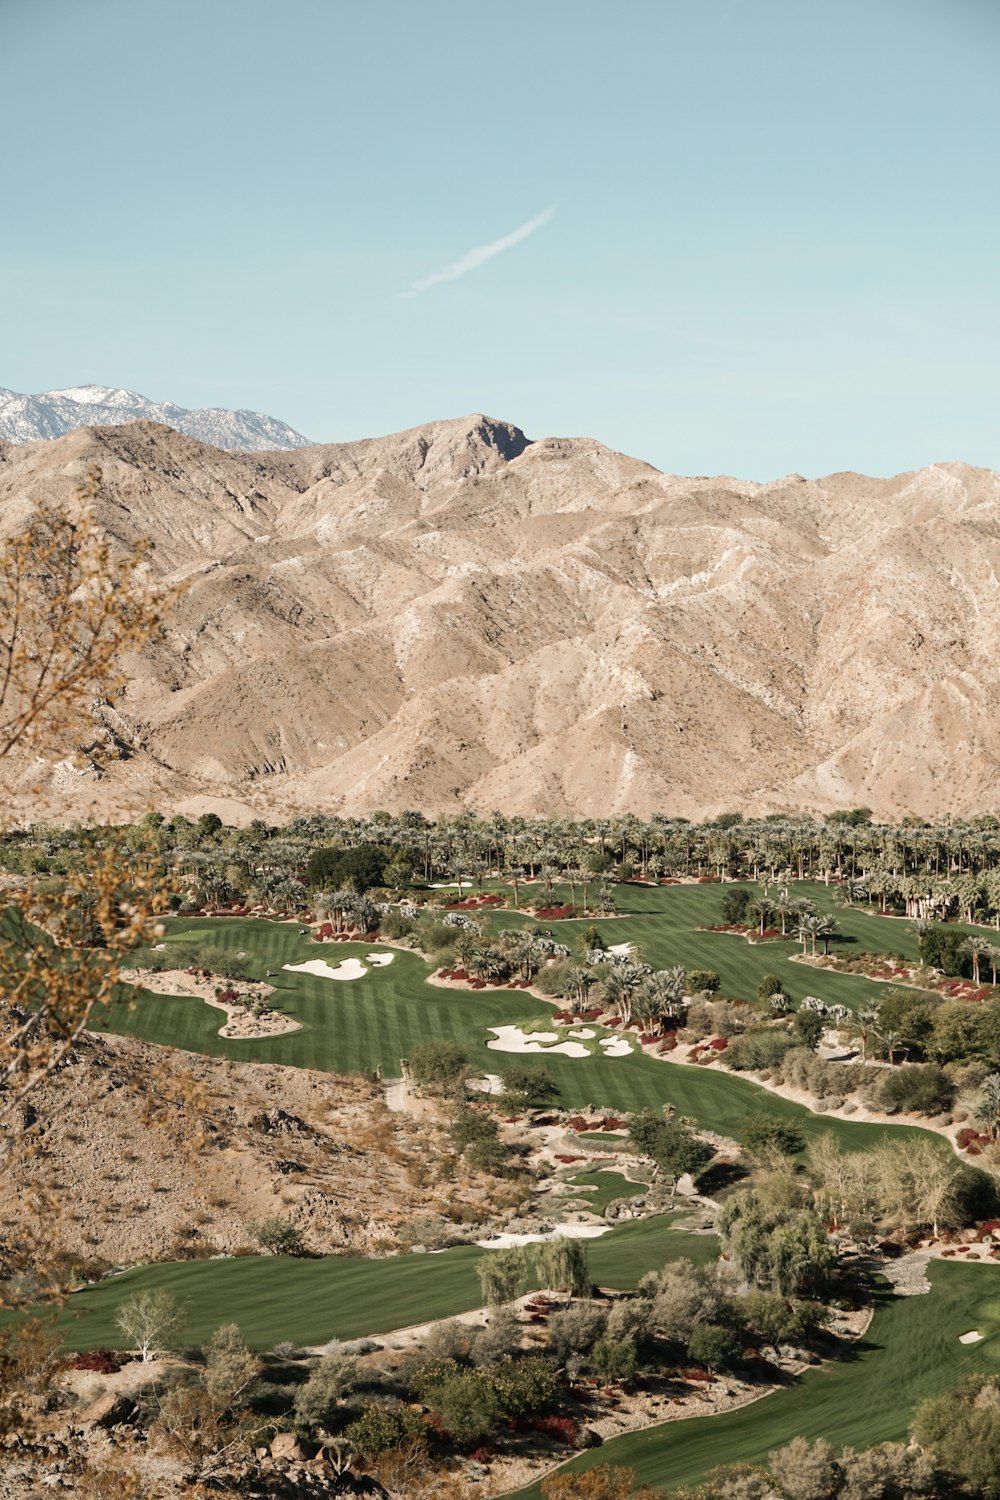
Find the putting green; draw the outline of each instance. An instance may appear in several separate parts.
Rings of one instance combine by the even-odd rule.
[[[617,1438],[575,1459],[568,1467],[577,1472],[604,1463],[633,1467],[645,1483],[670,1489],[699,1481],[712,1466],[737,1462],[765,1462],[768,1453],[800,1434],[811,1440],[823,1436],[837,1449],[905,1438],[915,1407],[926,1397],[948,1389],[967,1373],[1000,1371],[1000,1321],[997,1292],[1000,1268],[954,1266],[938,1262],[930,1269],[931,1294],[894,1298],[883,1283],[878,1288],[876,1313],[868,1333],[845,1358],[810,1371],[787,1387],[750,1405],[722,1415],[676,1421]],[[958,1335],[973,1328],[987,1335],[980,1344],[960,1345]],[[517,1492],[516,1500],[540,1500],[538,1485]]]

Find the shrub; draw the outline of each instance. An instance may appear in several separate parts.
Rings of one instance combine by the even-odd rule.
[[[250,1226],[250,1233],[260,1247],[275,1255],[302,1256],[306,1254],[301,1232],[293,1223],[278,1216],[272,1216],[264,1221]]]
[[[329,1430],[335,1419],[335,1415],[345,1399],[358,1385],[360,1374],[357,1360],[339,1347],[334,1347],[321,1357],[317,1364],[312,1367],[308,1379],[296,1392],[294,1408],[297,1421],[309,1430],[320,1428]]]
[[[596,1341],[590,1353],[589,1359],[590,1367],[600,1380],[607,1383],[628,1381],[633,1376],[637,1361],[637,1349],[634,1340],[617,1340],[606,1337]]]
[[[714,993],[719,990],[721,983],[720,977],[717,972],[710,970],[700,970],[696,969],[688,972],[686,976],[685,987],[689,994],[708,993]]]
[[[103,1347],[77,1353],[71,1358],[70,1367],[77,1371],[87,1371],[106,1375],[116,1373],[128,1362],[127,1356]]]
[[[751,893],[746,888],[736,887],[726,891],[722,898],[720,910],[722,922],[727,925],[740,925],[744,923]]]
[[[550,1350],[560,1364],[564,1364],[572,1354],[587,1354],[604,1332],[607,1320],[602,1309],[592,1304],[583,1303],[565,1309],[552,1315],[549,1321]]]
[[[368,1461],[374,1460],[389,1449],[396,1448],[408,1438],[423,1434],[426,1430],[424,1421],[419,1414],[405,1404],[387,1404],[370,1402],[365,1404],[360,1415],[345,1429],[344,1436]]]
[[[796,1046],[795,1039],[783,1030],[755,1026],[741,1035],[733,1038],[721,1059],[724,1066],[732,1071],[769,1071],[779,1066],[786,1053]]]
[[[757,988],[757,1000],[767,1004],[772,996],[783,992],[783,986],[781,980],[775,974],[763,974],[760,979]]]
[[[949,1110],[955,1098],[955,1087],[941,1068],[935,1064],[911,1064],[890,1070],[882,1081],[879,1092],[881,1102],[890,1108],[932,1116]]]
[[[466,1054],[457,1044],[449,1041],[418,1043],[411,1051],[409,1062],[413,1077],[418,1084],[437,1088],[446,1091],[454,1091],[461,1087],[471,1071],[470,1063]]]

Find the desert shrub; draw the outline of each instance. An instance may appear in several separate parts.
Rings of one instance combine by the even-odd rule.
[[[278,1216],[272,1216],[263,1221],[250,1226],[250,1232],[252,1237],[260,1247],[275,1255],[304,1256],[306,1252],[301,1232],[295,1224]]]
[[[128,1361],[128,1357],[117,1352],[102,1347],[91,1350],[81,1351],[71,1357],[70,1368],[77,1371],[86,1371],[101,1374],[116,1374]]]
[[[501,1076],[503,1089],[502,1102],[518,1109],[530,1107],[546,1107],[559,1098],[559,1089],[555,1080],[544,1065],[513,1064],[507,1068]]]
[[[261,1360],[248,1348],[238,1324],[232,1322],[216,1328],[202,1351],[205,1364],[202,1382],[205,1390],[223,1410],[247,1399],[262,1369]]]
[[[357,1360],[338,1346],[325,1353],[311,1370],[307,1380],[296,1392],[294,1406],[297,1421],[308,1430],[329,1429],[334,1425],[346,1399],[356,1388],[361,1377]]]
[[[934,1064],[912,1064],[899,1067],[886,1073],[879,1086],[879,1098],[884,1107],[931,1116],[943,1113],[950,1109],[955,1097],[955,1087],[942,1068]]]
[[[768,1460],[782,1495],[788,1500],[826,1500],[837,1493],[838,1475],[829,1443],[820,1437],[812,1444],[799,1435],[781,1449],[769,1453]]]
[[[432,1360],[449,1360],[460,1362],[468,1359],[472,1348],[473,1334],[472,1330],[457,1319],[448,1319],[433,1324],[424,1341],[423,1348],[425,1355]]]
[[[783,986],[779,977],[773,974],[763,974],[760,979],[757,986],[757,1000],[766,1004],[770,1002],[771,996],[783,993]]]
[[[605,1383],[627,1381],[633,1376],[637,1362],[637,1347],[634,1339],[619,1340],[603,1337],[595,1342],[589,1354],[589,1365],[596,1376]]]
[[[380,925],[380,930],[383,937],[390,940],[399,941],[414,934],[417,930],[416,923],[410,918],[406,917],[397,911],[390,911],[381,918]]]
[[[821,1307],[814,1303],[789,1299],[772,1292],[752,1291],[730,1304],[731,1316],[770,1345],[807,1343],[822,1325],[825,1315]]]
[[[587,1354],[605,1331],[606,1317],[602,1309],[593,1304],[581,1303],[553,1314],[549,1320],[550,1349],[553,1357],[563,1365],[572,1354]]]
[[[365,1404],[359,1416],[347,1426],[343,1435],[367,1460],[372,1461],[388,1450],[397,1447],[411,1437],[425,1434],[425,1423],[419,1414],[403,1403],[380,1403],[370,1402]]]
[[[485,1111],[464,1103],[455,1111],[449,1133],[452,1144],[461,1152],[467,1163],[476,1170],[492,1172],[501,1172],[507,1164],[507,1154],[500,1138],[499,1127],[495,1119]]]
[[[753,1027],[741,1035],[733,1038],[721,1058],[723,1065],[733,1071],[771,1071],[780,1065],[786,1053],[796,1046],[795,1039],[783,1030],[765,1027]]]
[[[491,1367],[517,1353],[521,1339],[521,1328],[516,1315],[510,1308],[496,1307],[491,1311],[488,1322],[475,1333],[471,1350],[472,1361],[477,1367]]]
[[[237,956],[235,952],[215,944],[186,942],[174,945],[167,951],[172,960],[171,967],[193,967],[209,970],[212,974],[231,979],[247,979],[249,975],[248,959]]]
[[[688,994],[713,993],[717,992],[721,985],[720,975],[715,971],[695,969],[690,971],[686,974],[685,985]]]
[[[814,1010],[800,1009],[794,1015],[793,1023],[794,1035],[800,1045],[810,1050],[815,1049],[824,1031],[824,1022],[822,1016]]]
[[[616,1301],[607,1315],[606,1336],[608,1340],[619,1343],[631,1342],[640,1343],[648,1335],[652,1312],[650,1300],[644,1297],[634,1297]]]

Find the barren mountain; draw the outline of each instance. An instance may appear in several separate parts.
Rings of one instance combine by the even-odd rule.
[[[150,422],[78,431],[52,442],[0,447],[0,528],[17,527],[34,496],[69,498],[90,463],[105,475],[99,518],[115,538],[150,537],[158,571],[189,583],[163,642],[129,665],[128,691],[96,715],[122,755],[102,774],[65,765],[48,778],[66,815],[91,803],[121,811],[154,801],[238,816],[317,808],[333,812],[409,808],[590,815],[661,810],[680,815],[868,804],[880,815],[966,813],[994,806],[998,772],[1000,476],[953,462],[881,480],[846,472],[811,482],[795,475],[770,483],[669,476],[587,439],[529,440],[513,425],[475,416],[378,439],[278,453],[224,453]]]

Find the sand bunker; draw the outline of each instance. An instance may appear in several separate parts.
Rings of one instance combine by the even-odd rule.
[[[391,953],[366,954],[366,961],[375,966],[385,966],[393,962],[395,955]]]
[[[469,1087],[484,1093],[492,1095],[498,1095],[503,1092],[503,1081],[500,1075],[489,1073],[479,1079],[469,1080]]]
[[[517,1025],[486,1028],[495,1033],[495,1040],[488,1041],[486,1045],[489,1049],[518,1054],[531,1053],[562,1054],[573,1057],[586,1057],[590,1055],[587,1047],[578,1041],[558,1042],[558,1033],[541,1032],[528,1035]]]
[[[971,1331],[959,1336],[959,1342],[965,1345],[977,1343],[984,1339],[984,1335],[978,1331]]]
[[[625,957],[632,951],[633,945],[631,942],[624,942],[619,944],[610,946],[607,950],[610,954],[621,957]]]
[[[480,1247],[491,1250],[519,1247],[531,1243],[538,1243],[562,1237],[587,1239],[596,1238],[608,1232],[612,1226],[589,1225],[572,1222],[559,1224],[551,1231],[525,1234],[503,1233],[487,1239],[474,1242]]]
[[[343,959],[335,968],[323,960],[311,960],[296,964],[286,964],[282,966],[284,970],[300,973],[307,973],[320,977],[343,981],[359,979],[369,972],[367,968],[358,958],[351,957]]]
[[[596,1035],[595,1029],[587,1027],[581,1027],[569,1031],[568,1035],[573,1038],[584,1040],[593,1039]]]
[[[605,1037],[600,1040],[599,1045],[604,1051],[604,1055],[611,1057],[629,1055],[633,1052],[632,1046],[626,1038],[621,1036]]]

